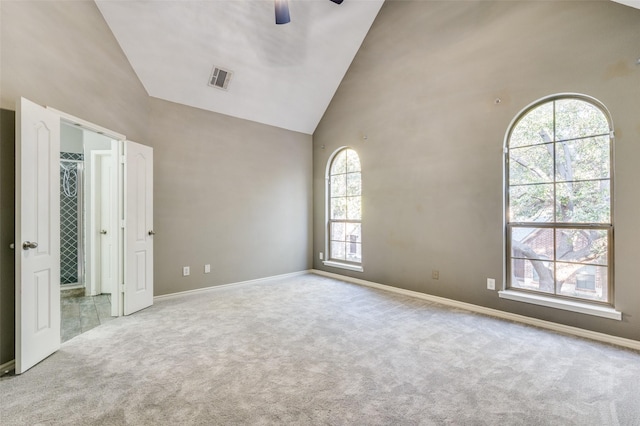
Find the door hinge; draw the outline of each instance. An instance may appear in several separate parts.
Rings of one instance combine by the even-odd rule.
[[[125,293],[125,289],[126,289],[124,282],[122,285],[121,283],[121,292],[124,293]]]
[[[120,162],[121,164],[125,164],[125,156],[123,155],[121,156],[120,157]]]
[[[125,228],[125,220],[121,220],[120,226],[121,228]]]

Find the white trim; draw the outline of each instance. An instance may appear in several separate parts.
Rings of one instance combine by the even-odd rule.
[[[273,276],[251,280],[212,286],[196,289],[162,295],[154,296],[154,301],[155,301],[173,298],[191,294],[213,291],[225,288],[242,286],[254,284],[261,284],[276,280],[310,274],[310,270],[305,270],[296,272]]]
[[[85,288],[85,285],[75,283],[77,284],[61,284],[60,287],[61,287],[61,291],[66,290],[74,290],[78,289]],[[0,368],[1,370],[1,365]]]
[[[338,155],[344,150],[352,150],[356,153],[360,167],[360,173],[362,177],[362,164],[358,153],[355,148],[348,145],[342,145],[331,153],[325,167],[324,181],[324,211],[325,215],[323,236],[324,234],[324,252],[327,258],[331,257],[330,240],[330,226],[331,216],[330,209],[331,205],[330,200],[330,192],[331,170],[333,162]],[[359,272],[363,272],[362,266],[356,266],[328,260],[322,263],[326,266],[340,268]],[[361,177],[360,185],[361,193],[360,197],[362,202],[362,179]],[[361,234],[362,232],[362,213],[360,216]]]
[[[538,305],[590,315],[621,321],[622,319],[622,312],[616,310],[610,307],[594,305],[586,303],[570,300],[566,300],[558,299],[542,295],[531,294],[509,290],[504,290],[498,292],[500,298]]]
[[[46,109],[51,111],[60,116],[61,120],[63,121],[94,132],[97,133],[102,134],[107,137],[118,140],[126,140],[126,136],[106,128],[100,126],[85,120],[78,118],[72,115],[58,110],[47,105]]]
[[[360,265],[355,265],[333,261],[325,261],[324,260],[323,265],[331,267],[344,269],[359,272],[363,272],[363,267]]]
[[[12,360],[0,365],[0,376],[1,376],[9,372],[10,371],[15,369],[15,360]]]
[[[610,163],[611,174],[610,179],[610,185],[611,193],[614,193],[614,184],[613,175],[615,168],[615,157],[614,150],[615,134],[612,116],[606,105],[596,98],[585,94],[574,92],[563,92],[545,96],[532,102],[519,111],[512,119],[505,133],[503,143],[502,174],[502,187],[503,191],[502,202],[503,221],[502,238],[502,260],[503,284],[508,282],[507,272],[510,256],[507,251],[508,240],[507,199],[509,184],[507,180],[507,161],[509,154],[509,141],[512,131],[518,122],[531,111],[538,106],[561,99],[573,98],[587,102],[599,109],[608,122],[610,133],[610,150],[611,154]],[[499,291],[500,298],[528,303],[596,316],[617,320],[622,320],[622,313],[612,308],[602,307],[578,301],[564,301],[546,296],[528,295],[508,290]],[[611,221],[609,225],[613,230],[614,204],[613,200],[610,205],[611,211]],[[613,246],[613,233],[609,231],[608,240]],[[610,259],[610,264],[613,265],[613,259]]]
[[[444,305],[467,310],[473,312],[498,318],[534,326],[558,332],[623,347],[640,351],[640,341],[636,340],[619,337],[547,321],[476,305],[431,295],[372,282],[319,270],[313,269],[311,273],[382,290],[439,303]]]

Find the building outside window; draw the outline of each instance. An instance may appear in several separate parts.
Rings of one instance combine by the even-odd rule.
[[[331,161],[327,178],[328,184],[328,221],[327,228],[329,261],[341,263],[358,265],[362,263],[361,192],[361,169],[359,157],[355,150],[348,148],[343,148],[336,153]]]
[[[606,108],[595,99],[579,95],[563,95],[543,99],[526,110],[516,119],[508,134],[505,159],[506,168],[507,289],[605,304],[612,304],[613,278],[613,199],[613,131],[611,121]]]

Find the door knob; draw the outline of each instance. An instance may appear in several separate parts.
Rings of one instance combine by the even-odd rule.
[[[105,235],[107,234],[107,231],[106,230],[102,230],[101,229],[100,234]]]
[[[148,233],[148,235],[152,236],[156,234],[155,233],[153,230],[149,230]]]
[[[23,248],[23,250],[34,249],[38,247],[38,246],[37,242],[33,242],[25,241],[22,246]]]

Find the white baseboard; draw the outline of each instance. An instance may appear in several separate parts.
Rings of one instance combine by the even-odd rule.
[[[9,371],[14,369],[15,367],[15,360],[11,360],[11,361],[5,363],[1,365],[0,366],[0,377]]]
[[[271,281],[276,280],[310,274],[310,269],[301,271],[290,273],[273,276],[251,280],[239,282],[225,284],[212,286],[196,289],[156,296],[154,296],[154,301],[157,300],[167,299],[195,293],[208,292],[230,287],[234,287],[254,284],[263,283],[267,283]]]
[[[313,269],[310,272],[315,274],[369,287],[417,298],[434,302],[453,307],[464,309],[469,311],[538,327],[561,333],[572,335],[593,340],[640,351],[640,341],[610,335],[538,319],[485,307],[468,303],[395,287],[324,271]]]

